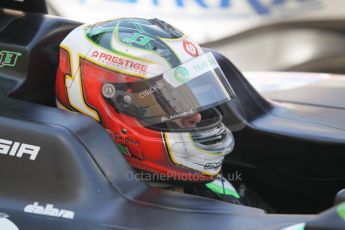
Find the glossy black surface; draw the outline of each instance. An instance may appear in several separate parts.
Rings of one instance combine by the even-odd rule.
[[[309,220],[314,216],[300,215],[269,215],[260,210],[193,196],[151,188],[141,181],[128,179],[128,175],[133,172],[101,125],[89,118],[77,113],[67,112],[39,104],[53,105],[54,92],[53,88],[58,52],[58,44],[67,33],[79,23],[37,14],[24,14],[9,23],[0,35],[0,48],[23,52],[15,68],[5,67],[0,70],[0,138],[40,146],[41,150],[36,160],[31,161],[26,154],[21,158],[0,154],[0,211],[10,215],[10,219],[21,229],[186,229],[208,229],[212,228],[225,229],[278,229]],[[331,153],[323,154],[334,146],[343,151],[342,132],[310,121],[311,117],[301,119],[299,115],[307,116],[300,108],[292,119],[282,116],[293,110],[269,102],[260,97],[231,63],[219,54],[215,54],[238,96],[238,101],[232,102],[232,119],[237,121],[235,134],[237,142],[236,150],[227,160],[226,170],[242,169],[245,173],[246,181],[254,185],[257,181],[259,190],[272,185],[271,195],[271,200],[278,197],[280,204],[290,199],[276,192],[279,187],[305,192],[314,187],[294,186],[305,179],[300,175],[308,175],[313,178],[319,178],[319,164],[326,161]],[[75,220],[69,220],[26,213],[23,211],[25,206],[38,201],[41,205],[52,204],[57,208],[75,211]],[[335,163],[332,168],[322,168],[328,177],[342,175],[342,169]],[[334,163],[343,159],[335,153],[330,157]],[[287,152],[287,148],[303,151],[306,155]],[[312,158],[309,151],[314,149],[319,151]],[[327,191],[336,187],[326,187]],[[324,132],[315,132],[316,125],[318,130]],[[291,176],[291,181],[284,179]]]

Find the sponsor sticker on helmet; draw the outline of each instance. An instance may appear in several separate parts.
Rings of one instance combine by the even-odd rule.
[[[127,37],[121,40],[124,41],[122,42],[129,44],[137,44],[141,46],[144,46],[148,44],[154,38],[149,37],[149,36],[138,33],[133,33],[131,37]]]
[[[175,79],[181,83],[183,83],[187,81],[188,81],[190,73],[189,75],[189,73],[188,69],[182,66],[177,67],[174,71],[174,75]]]
[[[223,158],[217,162],[211,162],[207,163],[204,165],[204,169],[208,170],[209,169],[216,169],[220,167],[221,167],[223,160]]]
[[[157,82],[156,84],[149,88],[139,93],[139,98],[143,99],[144,98],[147,96],[148,96],[158,91],[164,87],[164,83],[162,82]]]
[[[207,72],[212,71],[216,68],[220,67],[219,66],[212,53],[207,53],[203,55],[191,60],[192,61],[187,62],[164,74],[164,77],[169,84],[170,84],[174,87],[177,87],[193,79],[194,79]]]
[[[190,109],[190,110],[182,112],[183,113],[172,114],[169,116],[162,116],[161,118],[161,122],[165,122],[171,120],[172,120],[183,117],[196,113],[195,112],[193,109]]]
[[[114,55],[100,51],[96,50],[94,50],[91,55],[91,58],[94,58],[99,61],[105,64],[125,71],[129,71],[137,74],[146,75],[148,66],[144,64],[143,64],[136,61]]]
[[[183,43],[183,47],[186,52],[193,57],[195,57],[199,56],[199,53],[197,48],[193,43],[186,40],[184,40]]]

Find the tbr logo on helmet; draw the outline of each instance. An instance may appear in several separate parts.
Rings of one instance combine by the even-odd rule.
[[[190,76],[188,69],[182,66],[178,67],[174,70],[174,77],[178,82],[183,83],[189,80],[189,74]]]
[[[150,37],[142,34],[137,33],[133,33],[131,37],[127,38],[124,38],[122,41],[128,44],[137,44],[141,46],[145,46],[146,45],[152,40],[154,40]]]

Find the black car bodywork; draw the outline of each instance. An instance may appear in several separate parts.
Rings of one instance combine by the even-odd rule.
[[[280,215],[266,214],[263,210],[152,188],[142,181],[129,178],[134,172],[123,158],[102,126],[90,118],[83,115],[54,109],[54,81],[58,61],[59,43],[79,23],[43,14],[44,3],[33,6],[29,1],[24,1],[34,12],[0,9],[1,18],[0,33],[0,51],[19,53],[14,66],[5,65],[0,68],[0,138],[8,147],[7,151],[1,146],[0,163],[0,212],[8,214],[10,219],[21,229],[187,229],[207,229],[211,228],[232,229],[281,229],[295,224],[308,222],[306,229],[345,229],[345,224],[337,213],[336,207],[320,215]],[[232,122],[239,124],[235,133],[236,143],[235,151],[225,160],[225,171],[230,173],[237,170],[243,174],[245,182],[254,188],[280,212],[301,212],[312,213],[332,206],[334,195],[343,187],[345,178],[344,162],[345,138],[344,126],[345,110],[296,104],[285,106],[264,99],[254,90],[232,63],[219,53],[214,53],[238,97],[231,105]],[[19,150],[23,144],[41,147],[34,160],[29,153],[20,154]],[[20,2],[5,1],[7,7],[26,9]],[[65,218],[63,210],[73,212],[73,218]],[[331,120],[326,120],[324,114],[338,114]],[[49,212],[49,208],[59,209],[55,216]],[[42,206],[41,211],[33,211],[32,206]]]

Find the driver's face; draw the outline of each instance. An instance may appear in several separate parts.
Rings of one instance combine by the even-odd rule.
[[[201,121],[201,115],[200,113],[196,113],[189,116],[174,120],[174,122],[180,126],[182,128],[193,128],[197,126],[195,125]]]

